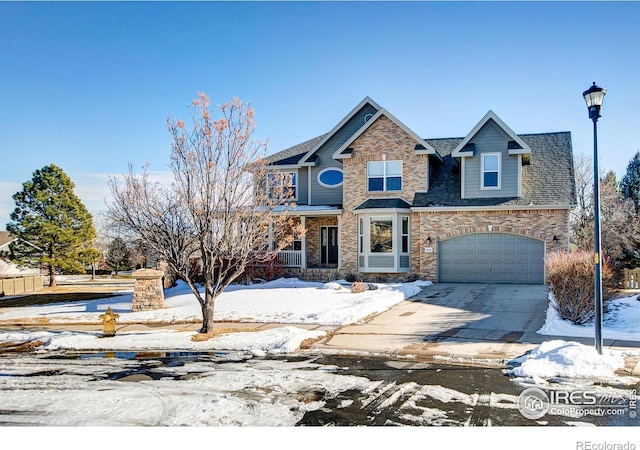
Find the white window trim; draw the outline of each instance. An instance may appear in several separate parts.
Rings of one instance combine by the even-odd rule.
[[[344,174],[343,170],[337,167],[327,167],[319,172],[317,176],[317,180],[318,184],[326,188],[336,188],[342,186],[344,182]],[[325,183],[322,182],[320,178],[322,174],[328,171],[332,171],[332,170],[340,172],[343,174],[343,180],[341,183],[333,185],[329,185]]]
[[[375,161],[371,161],[367,162],[367,192],[401,192],[403,188],[403,160],[377,160]],[[369,179],[371,178],[369,175],[369,163],[383,163],[383,176],[382,174],[383,182],[383,190],[379,191],[373,191],[369,190]],[[387,189],[387,164],[393,162],[400,162],[400,178],[401,190],[395,190],[391,191]],[[378,178],[377,176],[373,178]]]
[[[411,215],[406,213],[380,211],[363,214],[358,217],[358,244],[357,248],[358,254],[358,261],[362,256],[364,260],[364,266],[358,265],[358,270],[365,273],[405,273],[410,271],[410,268],[400,268],[400,255],[411,255],[412,242],[411,241]],[[372,218],[377,218],[379,217],[390,217],[392,221],[393,236],[392,237],[392,252],[386,253],[377,253],[371,251],[370,223]],[[369,268],[368,263],[370,255],[384,255],[393,256],[394,266]],[[408,252],[402,252],[402,217],[408,217]],[[362,250],[359,246],[362,237]],[[362,230],[359,228],[362,220]]]
[[[266,179],[266,184],[268,191],[270,187],[269,182],[269,176],[275,174],[291,174],[295,175],[295,183],[290,187],[295,187],[295,197],[285,199],[288,201],[298,201],[299,184],[298,183],[299,179],[299,175],[297,170],[287,170],[285,171],[275,171],[269,172],[265,175]],[[267,193],[270,194],[270,192]]]
[[[481,162],[480,185],[480,190],[501,190],[501,179],[502,169],[501,165],[502,159],[502,154],[499,152],[494,152],[490,153],[481,153]],[[485,169],[484,171],[485,156],[497,156],[498,158],[497,184],[497,186],[484,186],[484,179]]]

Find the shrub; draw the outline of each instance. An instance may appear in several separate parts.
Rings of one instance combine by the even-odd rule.
[[[562,319],[567,320],[574,324],[579,325],[589,322],[594,317],[594,297],[595,273],[592,253],[582,252],[569,253],[561,252],[549,253],[546,259],[547,280],[555,300],[554,307]],[[612,270],[604,259],[601,265],[603,280],[603,297],[608,298],[610,284],[612,277]]]
[[[250,281],[254,279],[261,279],[267,281],[272,281],[283,277],[287,275],[283,262],[276,256],[275,256],[266,261],[260,260],[255,260],[248,263],[243,277],[246,281]]]
[[[350,272],[346,274],[345,279],[347,282],[352,283],[357,281],[361,281],[357,275],[351,272]]]

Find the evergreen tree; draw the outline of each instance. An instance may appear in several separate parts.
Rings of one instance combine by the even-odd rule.
[[[620,190],[624,198],[631,199],[634,204],[636,212],[640,212],[640,152],[639,150],[628,164],[626,173],[620,183]]]
[[[56,286],[55,276],[57,272],[72,273],[84,273],[83,259],[87,252],[91,251],[96,234],[91,215],[78,197],[73,193],[74,183],[60,168],[52,164],[35,171],[31,180],[23,183],[23,190],[12,196],[17,206],[10,216],[11,221],[7,225],[7,230],[20,239],[11,248],[14,262],[21,265],[34,266],[41,264],[47,268],[50,278],[50,286]]]
[[[117,275],[119,270],[131,269],[131,257],[130,252],[123,238],[117,237],[112,240],[109,246],[106,257],[107,262]]]

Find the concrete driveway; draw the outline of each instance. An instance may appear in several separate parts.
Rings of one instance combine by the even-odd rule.
[[[403,355],[428,356],[445,356],[451,358],[501,360],[514,357],[550,338],[536,333],[544,323],[548,306],[548,289],[544,285],[483,284],[439,283],[425,288],[417,295],[376,316],[367,323],[342,327],[321,346],[330,349],[347,349],[386,354],[391,353]]]

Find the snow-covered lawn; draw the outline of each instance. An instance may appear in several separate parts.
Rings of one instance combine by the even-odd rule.
[[[120,333],[113,338],[102,338],[102,332],[22,332],[0,333],[0,342],[18,342],[38,340],[44,342],[43,349],[114,349],[143,350],[166,349],[202,351],[207,350],[242,350],[260,354],[290,353],[298,349],[304,340],[323,338],[327,331],[303,329],[294,325],[337,326],[361,322],[370,315],[383,312],[400,302],[420,292],[422,288],[433,283],[424,281],[376,284],[376,289],[355,294],[351,292],[346,282],[317,283],[301,281],[295,278],[284,278],[263,284],[230,286],[216,301],[215,319],[224,322],[248,322],[292,324],[278,329],[256,332],[245,332],[222,335],[207,341],[195,342],[190,339],[196,332],[165,331]],[[119,315],[118,324],[135,323],[165,323],[201,322],[200,306],[186,284],[180,283],[165,292],[165,309],[132,313],[132,292],[127,292],[115,297],[77,302],[0,309],[0,323],[65,324],[76,323],[101,324],[100,316],[109,307]]]
[[[607,302],[607,313],[603,319],[602,335],[604,339],[608,339],[640,342],[640,300],[638,300],[638,295],[627,297],[614,299]],[[538,332],[539,334],[553,336],[582,337],[593,337],[595,334],[595,328],[593,323],[581,325],[573,325],[571,322],[561,319],[554,307],[554,296],[549,292],[549,305],[544,326]]]
[[[331,327],[362,322],[366,317],[383,312],[400,302],[418,293],[432,282],[392,283],[376,284],[377,289],[357,294],[351,293],[346,282],[314,283],[291,278],[284,278],[269,283],[231,286],[217,299],[215,318],[220,321],[289,324],[278,328],[255,332],[236,332],[197,342],[191,339],[197,332],[163,330],[119,332],[114,338],[102,338],[102,332],[70,332],[26,331],[0,332],[0,342],[43,341],[42,350],[66,349],[73,350],[161,350],[165,349],[195,351],[224,350],[249,352],[255,355],[292,353],[298,351],[304,341],[322,339]],[[626,354],[609,350],[598,356],[592,347],[572,342],[564,337],[590,337],[594,335],[593,325],[575,326],[561,320],[552,306],[553,300],[551,296],[545,324],[537,333],[554,337],[511,363],[514,367],[511,374],[517,377],[541,380],[557,377],[583,377],[612,378],[615,370],[623,367]],[[109,307],[119,314],[118,323],[165,323],[201,322],[200,306],[186,285],[182,283],[166,291],[164,310],[132,313],[132,292],[105,299],[37,306],[0,309],[0,323],[37,323],[41,324],[100,323],[99,316]],[[604,338],[640,342],[640,301],[634,296],[610,301],[603,332]]]

